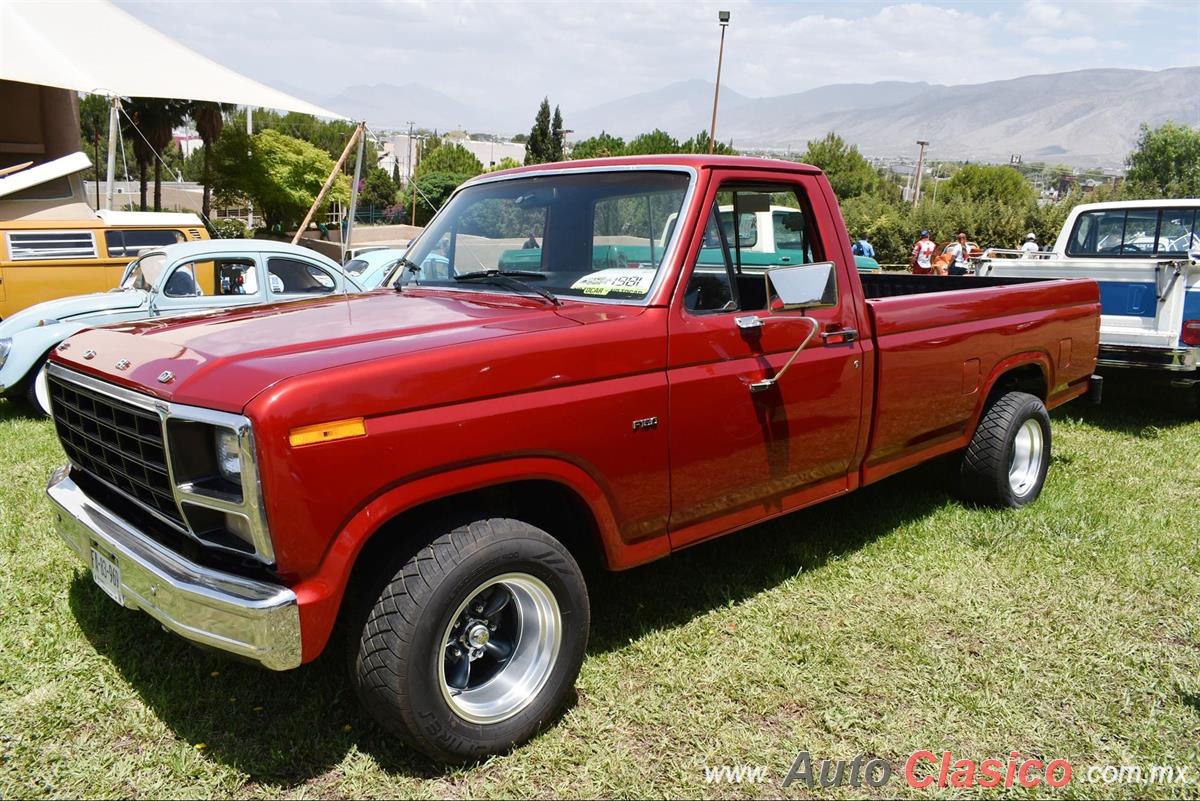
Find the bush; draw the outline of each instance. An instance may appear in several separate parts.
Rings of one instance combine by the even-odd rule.
[[[248,232],[246,223],[240,219],[234,218],[222,218],[220,219],[211,219],[209,223],[209,233],[212,238],[221,239],[240,239],[251,238],[252,232]]]

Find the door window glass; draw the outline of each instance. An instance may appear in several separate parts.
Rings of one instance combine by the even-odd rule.
[[[272,292],[278,294],[325,294],[335,291],[336,280],[324,270],[308,262],[290,258],[274,257],[267,260]]]
[[[184,241],[185,237],[182,232],[165,229],[131,229],[105,231],[105,239],[108,256],[114,258],[132,258],[151,248],[161,247]]]

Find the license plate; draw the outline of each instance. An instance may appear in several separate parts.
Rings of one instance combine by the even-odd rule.
[[[118,563],[103,554],[95,548],[91,549],[91,569],[93,580],[102,590],[119,604],[123,604],[120,569]]]

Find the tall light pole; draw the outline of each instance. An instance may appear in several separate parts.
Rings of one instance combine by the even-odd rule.
[[[719,11],[719,21],[721,29],[721,34],[716,84],[714,88],[714,99],[710,130],[709,155],[715,152],[715,131],[723,56],[723,47],[725,32],[730,20],[730,11]]]
[[[924,160],[926,148],[930,142],[923,140],[918,140],[917,143],[920,147],[919,155],[916,170],[914,197],[914,205],[919,204],[921,195],[921,186]]]

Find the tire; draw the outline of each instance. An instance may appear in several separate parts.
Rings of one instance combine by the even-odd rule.
[[[959,473],[960,493],[965,500],[982,505],[1001,508],[1017,508],[1032,502],[1039,497],[1047,475],[1051,453],[1051,426],[1048,414],[1042,401],[1033,395],[1021,392],[1009,392],[1000,396],[986,409],[968,446],[962,456]]]
[[[48,417],[50,413],[48,391],[46,379],[46,369],[47,361],[44,357],[30,370],[25,389],[25,399],[31,411],[38,417]]]
[[[517,520],[493,517],[453,527],[435,527],[428,543],[387,578],[381,592],[351,619],[350,652],[352,679],[360,700],[373,719],[414,748],[441,762],[470,762],[508,750],[532,737],[556,716],[572,689],[586,649],[590,617],[587,589],[579,566],[563,545],[542,530]],[[504,674],[505,681],[489,681]]]

